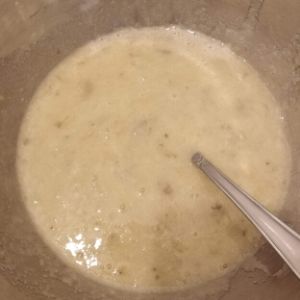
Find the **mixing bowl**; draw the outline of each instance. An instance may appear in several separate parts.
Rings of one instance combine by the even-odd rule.
[[[32,96],[37,87],[50,70],[75,49],[98,36],[126,27],[165,26],[177,25],[193,30],[202,32],[226,43],[237,53],[245,58],[258,72],[280,103],[285,120],[286,131],[292,150],[293,165],[289,190],[285,205],[279,216],[294,229],[300,231],[300,155],[300,47],[300,2],[296,0],[120,0],[22,0],[18,1],[0,0],[0,202],[0,300],[40,300],[51,299],[66,300],[139,299],[143,300],[212,299],[230,300],[239,299],[290,299],[300,299],[300,283],[270,246],[264,243],[254,256],[243,262],[240,267],[226,276],[203,285],[184,290],[160,293],[139,293],[112,288],[92,281],[60,261],[39,235],[28,214],[21,200],[21,195],[16,173],[16,152],[18,136],[22,119]]]

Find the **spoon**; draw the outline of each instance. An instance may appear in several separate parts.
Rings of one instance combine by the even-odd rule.
[[[300,280],[300,235],[293,230],[270,212],[234,183],[211,163],[199,152],[192,155],[192,162],[195,166],[203,171],[235,204],[257,228],[278,253]]]

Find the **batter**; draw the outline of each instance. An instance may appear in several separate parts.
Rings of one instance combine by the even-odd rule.
[[[223,275],[234,268],[258,248],[259,234],[225,196],[202,174],[190,162],[193,153],[199,151],[247,191],[275,213],[282,207],[289,176],[289,150],[284,134],[280,111],[270,92],[252,68],[223,44],[202,34],[172,27],[120,31],[89,43],[69,56],[50,72],[35,94],[24,120],[19,140],[18,157],[18,174],[26,206],[41,235],[58,256],[84,274],[100,282],[122,288],[149,291],[181,288],[207,282]]]

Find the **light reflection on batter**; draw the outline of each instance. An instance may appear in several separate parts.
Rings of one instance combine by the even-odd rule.
[[[74,239],[72,237],[68,237],[68,241],[65,245],[65,250],[69,251],[74,258],[75,256],[75,262],[80,265],[84,265],[88,268],[96,267],[100,264],[96,256],[92,254],[92,248],[96,249],[94,250],[99,250],[102,244],[102,238],[98,238],[92,243],[86,243],[85,239],[81,233],[80,233],[76,235]]]

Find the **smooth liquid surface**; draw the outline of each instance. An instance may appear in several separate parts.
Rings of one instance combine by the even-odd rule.
[[[223,275],[253,253],[258,245],[259,235],[231,202],[189,162],[193,152],[200,150],[222,170],[252,195],[273,211],[279,210],[282,205],[288,182],[289,166],[289,150],[284,136],[280,111],[271,94],[251,67],[222,44],[206,36],[175,28],[150,29],[122,31],[90,43],[67,58],[49,74],[36,93],[24,121],[19,140],[18,169],[25,203],[41,235],[61,258],[85,274],[99,281],[125,288],[148,290],[183,287],[203,283]]]

